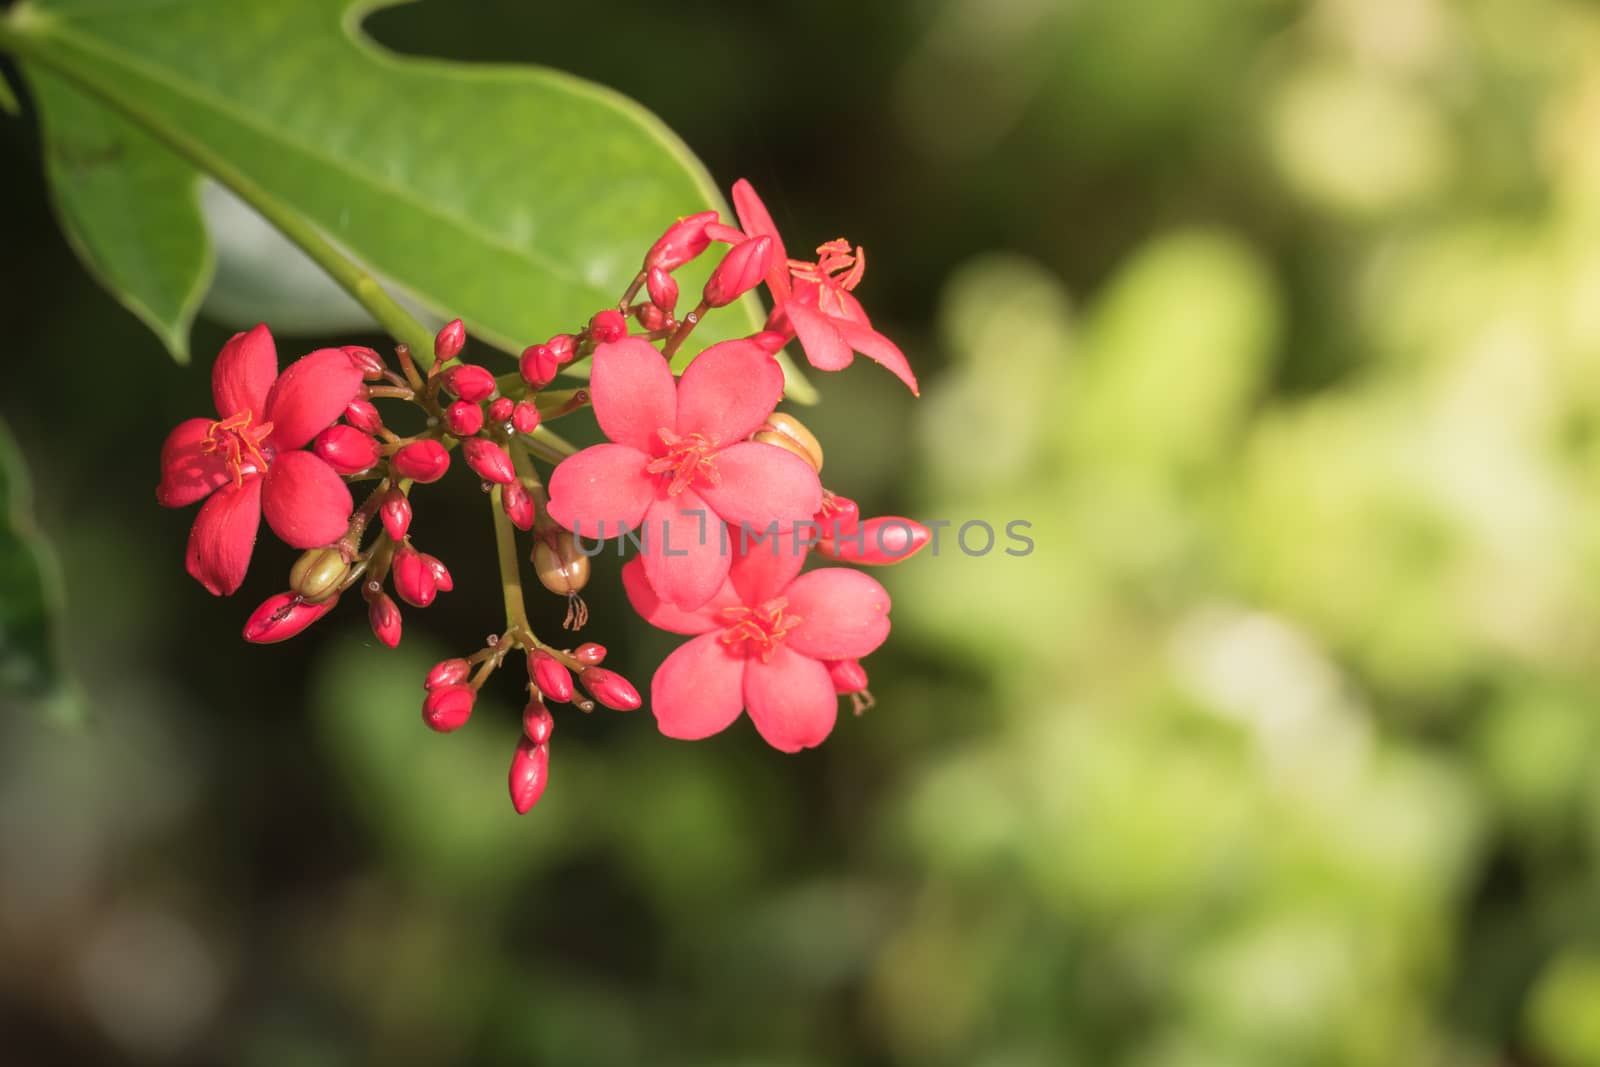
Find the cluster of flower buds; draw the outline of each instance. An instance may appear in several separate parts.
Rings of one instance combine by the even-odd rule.
[[[640,550],[622,571],[629,602],[651,624],[692,637],[653,674],[650,704],[662,732],[678,738],[708,737],[747,711],[765,740],[786,752],[816,745],[832,730],[839,696],[848,696],[857,714],[873,705],[862,660],[889,634],[889,596],[876,580],[849,568],[802,569],[810,557],[852,564],[898,563],[927,544],[929,530],[900,517],[861,518],[856,503],[822,488],[823,446],[795,415],[777,410],[785,380],[775,354],[793,340],[818,370],[840,370],[863,353],[918,390],[905,355],[872,325],[853,294],[866,268],[864,254],[840,239],[818,247],[815,260],[791,260],[765,206],[743,180],[733,190],[737,226],[711,210],[679,219],[656,239],[617,305],[522,351],[515,374],[499,375],[464,359],[468,332],[458,319],[437,332],[430,359],[398,344],[392,367],[374,348],[320,348],[279,371],[275,344],[265,325],[235,336],[223,347],[212,373],[216,415],[178,425],[163,447],[158,502],[173,508],[204,501],[192,527],[186,559],[189,572],[214,595],[232,594],[245,578],[261,521],[300,554],[289,570],[288,589],[262,602],[244,624],[246,641],[269,644],[300,634],[358,586],[374,636],[393,648],[402,637],[401,604],[423,609],[455,584],[444,562],[416,546],[412,492],[445,477],[457,454],[490,499],[506,626],[473,654],[437,663],[424,681],[423,718],[429,728],[449,733],[468,723],[480,689],[514,651],[526,661],[528,698],[508,778],[513,806],[524,813],[542,796],[548,776],[553,704],[629,711],[642,706],[640,692],[605,663],[607,649],[591,641],[566,649],[535,635],[522,601],[519,532],[538,583],[567,602],[566,630],[588,624],[589,541],[628,536]],[[710,311],[730,305],[764,283],[774,305],[761,332],[708,347],[676,378],[667,362]],[[546,423],[591,408],[607,442],[578,452],[550,431]],[[693,308],[681,313],[677,270],[720,247],[719,257]],[[419,408],[423,429],[407,437],[391,429],[378,405],[391,403]],[[579,359],[592,359],[588,387],[556,389],[556,378]],[[535,461],[553,464],[547,490]],[[350,486],[371,483],[359,505]]]

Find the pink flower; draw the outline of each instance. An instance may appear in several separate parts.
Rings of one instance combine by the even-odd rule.
[[[562,526],[584,537],[617,536],[623,528],[640,530],[644,574],[662,598],[684,610],[693,610],[715,596],[728,572],[729,556],[720,542],[723,523],[746,524],[758,530],[812,515],[821,503],[821,488],[816,473],[804,460],[779,447],[746,440],[771,414],[783,391],[783,373],[773,358],[748,340],[714,344],[691,363],[677,383],[660,352],[640,339],[625,339],[596,349],[590,387],[598,423],[611,443],[592,446],[558,464],[549,482],[549,514]]]
[[[682,611],[657,596],[637,559],[623,567],[624,586],[634,607],[650,624],[673,632],[698,635],[669,655],[653,675],[651,706],[663,734],[693,741],[722,731],[746,709],[764,740],[788,753],[819,744],[831,731],[837,711],[836,687],[829,670],[832,661],[861,658],[878,648],[888,636],[890,600],[880,583],[860,572],[841,568],[821,569],[796,577],[805,556],[781,538],[755,544],[734,559],[727,579],[711,600],[694,611]]]
[[[192,526],[186,561],[187,571],[216,596],[236,591],[248,568],[262,514],[275,534],[294,548],[311,548],[329,544],[344,534],[353,507],[350,492],[334,467],[303,447],[341,415],[359,389],[363,374],[344,351],[334,348],[315,350],[278,374],[275,347],[267,326],[259,325],[247,333],[236,334],[222,349],[213,369],[213,395],[219,419],[194,418],[181,423],[163,444],[157,501],[165,507],[183,507],[206,498]]]
[[[766,280],[775,304],[767,329],[798,338],[812,367],[832,372],[850,365],[857,351],[882,364],[919,396],[917,381],[903,352],[875,328],[852,293],[865,271],[865,251],[839,238],[816,248],[817,261],[787,259],[784,246],[769,213],[749,182],[741,178],[733,187],[733,201],[743,232],[750,238],[766,236],[773,240],[772,254]]]

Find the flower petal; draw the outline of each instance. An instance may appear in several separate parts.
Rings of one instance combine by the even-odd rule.
[[[666,736],[686,740],[698,740],[720,732],[735,720],[744,706],[743,687],[746,659],[731,653],[720,640],[721,632],[704,633],[682,645],[664,660],[653,676],[651,687],[651,706],[661,731]]]
[[[648,582],[662,599],[683,611],[692,612],[707,604],[720,590],[728,573],[729,557],[727,548],[722,542],[722,527],[704,501],[692,490],[686,490],[677,497],[658,499],[651,504],[645,516],[645,546],[641,555]]]
[[[809,363],[820,370],[835,371],[845,368],[854,360],[853,350],[834,326],[834,321],[815,308],[793,302],[785,306],[789,322],[801,343]]]
[[[749,340],[735,340],[712,345],[694,359],[684,371],[678,386],[676,430],[681,434],[702,433],[724,444],[744,439],[757,430],[782,398],[784,383],[783,372],[773,357]]]
[[[617,537],[623,528],[639,528],[654,497],[654,481],[644,470],[649,457],[631,446],[607,443],[587,448],[565,459],[555,467],[549,482],[549,514],[558,523],[582,537],[596,540]]]
[[[186,558],[186,571],[216,596],[231,595],[243,581],[252,555],[260,520],[262,483],[260,475],[245,478],[240,486],[229,485],[213,493],[200,510],[191,529]]]
[[[267,326],[260,324],[246,332],[235,334],[223,347],[214,365],[212,377],[213,397],[219,416],[225,418],[247,410],[257,423],[263,419],[266,399],[277,375],[278,367],[274,341]]]
[[[342,349],[328,348],[314,351],[289,365],[278,379],[267,396],[264,415],[275,427],[268,441],[279,451],[300,448],[337,419],[360,389],[362,373]]]
[[[802,526],[797,530],[791,527],[773,536],[758,536],[761,532],[749,529],[742,537],[739,528],[730,528],[730,539],[734,553],[730,563],[729,580],[742,603],[755,606],[779,594],[799,573],[809,553],[807,527]]]
[[[837,712],[837,699],[827,668],[817,660],[809,658],[784,645],[778,645],[765,663],[755,658],[747,660],[744,676],[744,702],[757,729],[768,743],[781,751],[793,752],[820,744],[831,732]]]
[[[158,503],[166,507],[183,507],[200,500],[230,480],[220,452],[202,452],[201,446],[213,421],[203,418],[194,418],[183,422],[171,432],[162,446],[161,459],[161,480],[156,491]]]
[[[888,638],[890,598],[881,584],[864,573],[844,568],[826,568],[812,571],[797,578],[782,591],[788,602],[788,612],[800,617],[801,621],[787,636],[787,644],[798,652],[817,659],[859,659],[877,649]]]
[[[610,440],[653,455],[662,445],[658,431],[675,425],[677,408],[676,385],[666,360],[654,346],[636,338],[625,338],[615,342],[599,345],[595,352],[590,381],[590,392],[597,420],[602,430]]]
[[[304,549],[330,544],[346,533],[353,508],[353,501],[347,485],[332,467],[311,452],[292,451],[278,455],[268,467],[263,494],[263,509],[267,523],[278,537],[292,547]]]
[[[720,484],[699,486],[699,493],[715,511],[731,524],[751,524],[758,534],[776,522],[781,531],[790,532],[793,522],[811,519],[821,505],[822,491],[816,471],[804,460],[783,448],[760,442],[740,442],[716,453],[715,462]]]
[[[679,634],[701,634],[721,627],[716,614],[724,608],[737,606],[741,601],[731,585],[724,584],[713,598],[700,608],[691,612],[680,609],[663,600],[649,583],[642,560],[636,557],[622,567],[623,586],[634,609],[645,621],[658,628]]]
[[[783,242],[766,207],[749,182],[741,177],[732,187],[732,200],[742,229],[749,237],[768,236],[773,240],[771,263],[766,279],[775,302],[780,305],[787,303],[790,293],[788,258]]]
[[[885,336],[870,327],[833,318],[833,324],[837,331],[853,349],[869,357],[895,374],[915,395],[920,396],[918,383],[905,356],[899,348]]]

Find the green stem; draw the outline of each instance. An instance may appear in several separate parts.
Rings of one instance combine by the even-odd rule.
[[[491,495],[492,514],[507,626],[512,633],[532,633],[528,621],[520,579],[519,562],[515,539],[515,531],[501,504],[502,487],[496,485]]]
[[[416,359],[428,367],[433,361],[433,334],[394,300],[368,271],[342,253],[300,214],[280,201],[226,158],[144,109],[133,96],[121,93],[94,68],[54,52],[37,38],[42,34],[26,32],[19,27],[16,12],[26,10],[22,5],[8,18],[0,18],[0,48],[52,70],[149,133],[191,164],[224,185],[293,242],[372,315],[393,338],[410,346]]]

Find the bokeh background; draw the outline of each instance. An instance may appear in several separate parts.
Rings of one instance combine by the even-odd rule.
[[[238,599],[216,602],[181,571],[189,515],[155,507],[156,453],[167,428],[207,405],[209,359],[229,330],[203,322],[186,369],[90,282],[50,218],[32,129],[0,121],[5,347],[0,406],[35,472],[40,518],[64,562],[70,661],[93,716],[75,731],[8,708],[0,720],[0,1047],[18,1064],[540,1063],[1571,1067],[1600,1063],[1600,6],[1577,0],[908,0],[882,3],[537,5],[431,2],[378,13],[368,30],[405,52],[556,65],[619,88],[665,117],[724,183],[754,179],[795,249],[846,233],[872,255],[860,297],[912,357],[926,388],[917,402],[870,362],[821,380],[825,403],[804,415],[828,448],[827,484],[875,512],[951,521],[940,548],[888,572],[896,631],[867,665],[879,706],[796,758],[766,749],[746,723],[692,746],[659,738],[648,714],[559,715],[549,793],[528,817],[511,814],[503,780],[518,724],[515,681],[499,682],[462,734],[432,736],[417,717],[422,670],[496,627],[483,517],[460,490],[418,514],[458,589],[408,620],[401,651],[381,651],[351,611],[286,646],[247,648],[234,636],[251,603],[280,587],[290,553],[267,545]],[[630,621],[609,560],[592,585],[593,633],[641,686],[673,642]],[[950,534],[966,521],[1031,523],[1032,554],[966,556]]]

